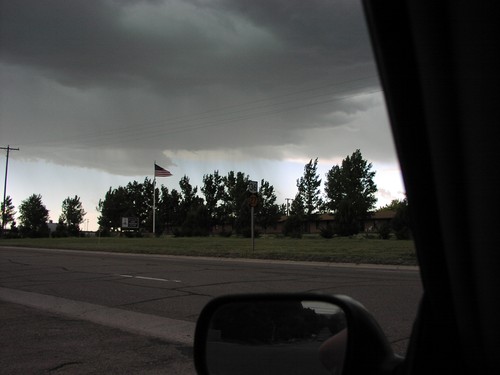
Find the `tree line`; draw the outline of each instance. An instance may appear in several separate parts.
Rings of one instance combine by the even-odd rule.
[[[257,195],[259,204],[255,208],[255,224],[263,231],[275,227],[282,216],[287,215],[284,231],[284,235],[299,236],[310,231],[310,225],[321,213],[332,213],[336,216],[334,228],[324,228],[334,234],[344,236],[352,235],[364,230],[364,222],[375,209],[377,188],[374,182],[375,171],[372,170],[372,164],[365,160],[358,148],[353,154],[346,157],[340,165],[335,165],[328,171],[322,192],[322,180],[317,172],[318,158],[309,161],[304,167],[303,176],[296,180],[297,192],[290,206],[284,204],[278,205],[274,187],[267,181],[261,179]],[[228,235],[233,233],[246,236],[250,235],[250,208],[248,202],[249,194],[248,187],[250,179],[246,173],[232,171],[225,175],[221,175],[218,170],[203,176],[203,184],[198,195],[198,187],[191,184],[188,176],[184,176],[179,183],[179,189],[170,190],[164,186],[155,189],[156,215],[155,234],[165,232],[183,236],[197,236],[210,234],[215,227],[219,233]],[[142,228],[152,229],[153,223],[152,209],[153,205],[153,181],[147,177],[141,184],[136,181],[114,189],[110,188],[98,205],[100,228],[106,233],[121,230],[121,217],[137,217]]]
[[[218,233],[226,235],[236,234],[250,236],[250,208],[248,203],[250,178],[248,174],[231,171],[222,176],[217,170],[203,176],[201,188],[192,185],[188,176],[183,176],[179,183],[179,189],[169,189],[163,185],[156,186],[151,178],[145,178],[143,182],[132,181],[125,186],[109,189],[97,205],[99,231],[103,235],[122,231],[122,217],[138,218],[140,230],[134,234],[153,230],[153,200],[155,204],[155,234],[172,233],[179,236],[207,236],[216,228]],[[332,235],[347,236],[362,232],[365,219],[369,217],[375,208],[377,188],[373,180],[375,175],[371,163],[365,160],[359,149],[344,159],[340,165],[335,165],[327,172],[322,193],[322,180],[317,172],[318,158],[310,160],[304,167],[304,174],[296,181],[297,193],[290,205],[278,204],[274,188],[268,181],[260,180],[257,195],[259,204],[254,208],[255,225],[263,231],[275,227],[282,216],[287,215],[284,230],[285,235],[298,237],[310,231],[309,225],[322,213],[333,213],[335,217],[334,226],[323,228],[325,236]],[[22,236],[32,237],[48,235],[48,211],[43,204],[40,195],[33,194],[19,205],[19,229],[14,221],[15,211],[9,196],[2,205],[2,217],[3,229],[7,223]],[[85,215],[79,196],[65,198],[62,205],[62,212],[54,234],[58,236],[78,235]],[[389,209],[403,210],[407,202],[394,201]]]
[[[14,237],[47,237],[50,235],[49,222],[49,211],[43,203],[41,195],[37,194],[33,194],[26,199],[22,201],[19,207],[19,227],[15,218],[16,212],[10,196],[7,196],[4,202],[2,202],[2,231],[10,224],[10,229],[7,236]],[[83,222],[85,213],[79,196],[65,198],[62,203],[62,212],[59,218],[55,231],[52,235],[61,237],[74,236],[79,236],[80,232],[80,226]]]
[[[153,198],[156,203],[155,233],[160,234],[166,232],[184,236],[201,236],[210,234],[213,228],[220,227],[222,233],[231,234],[233,230],[238,234],[245,235],[250,232],[250,209],[247,202],[248,195],[249,175],[242,172],[230,171],[226,176],[222,175],[217,171],[203,176],[203,185],[200,189],[203,198],[198,195],[198,187],[192,185],[188,176],[183,176],[179,183],[179,189],[169,189],[163,185],[155,188],[152,180],[147,178],[141,183],[135,181],[114,189],[110,188],[103,199],[99,201],[98,210],[100,214],[97,222],[104,234],[121,230],[121,217],[136,217],[140,223],[140,227],[152,230],[153,226]],[[255,210],[256,224],[263,229],[275,224],[283,213],[276,202],[277,198],[273,186],[267,181],[261,179],[258,194],[260,203]]]

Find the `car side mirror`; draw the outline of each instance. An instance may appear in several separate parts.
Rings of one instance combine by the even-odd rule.
[[[393,352],[385,336],[373,318],[363,306],[348,297],[310,294],[257,294],[227,296],[214,299],[203,309],[198,320],[195,334],[194,357],[198,374],[253,374],[307,374],[312,375],[378,373],[392,372],[401,360]]]

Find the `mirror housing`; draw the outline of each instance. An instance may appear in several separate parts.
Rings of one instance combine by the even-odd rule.
[[[223,309],[235,304],[242,306],[262,303],[283,304],[282,306],[299,302],[324,303],[336,306],[343,312],[347,329],[347,339],[343,364],[343,371],[336,373],[347,374],[392,374],[402,361],[401,357],[395,355],[385,335],[371,314],[358,302],[347,296],[337,295],[332,296],[319,294],[303,293],[285,294],[263,294],[231,295],[216,298],[208,303],[202,311],[198,319],[195,333],[194,348],[194,356],[195,366],[198,374],[207,375],[216,373],[210,371],[209,361],[218,360],[210,357],[214,355],[208,351],[207,344],[215,316]],[[259,357],[251,359],[258,361]]]

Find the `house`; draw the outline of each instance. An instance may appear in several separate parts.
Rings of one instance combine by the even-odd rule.
[[[376,212],[372,214],[370,218],[366,219],[364,223],[364,228],[365,232],[375,232],[385,224],[390,225],[392,219],[396,216],[396,211],[392,210],[382,210]]]
[[[365,232],[375,232],[384,224],[389,224],[397,212],[393,210],[384,210],[382,211],[378,211],[372,214],[364,223],[364,228]],[[304,233],[318,234],[321,233],[321,229],[327,227],[328,225],[333,226],[335,222],[335,216],[329,213],[325,213],[319,215],[313,220],[308,223],[304,221]],[[272,234],[278,234],[282,233],[288,216],[282,215],[278,221],[276,228],[268,228],[265,232],[261,230],[261,233]]]

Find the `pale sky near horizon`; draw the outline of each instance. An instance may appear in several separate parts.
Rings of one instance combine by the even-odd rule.
[[[318,156],[320,177],[357,149],[375,166],[379,207],[404,196],[404,189],[389,127],[382,94],[360,4],[351,0],[258,0],[254,1],[204,0],[98,0],[74,1],[0,0],[0,146],[20,147],[20,151],[11,151],[7,191],[16,207],[31,194],[41,194],[53,222],[58,219],[62,202],[67,196],[81,196],[91,230],[97,229],[97,203],[110,187],[117,187],[152,175],[153,161],[172,172],[174,176],[157,180],[172,189],[185,174],[200,188],[202,176],[217,170],[224,174],[231,170],[244,172],[255,180],[266,179],[276,188],[280,205],[296,194],[295,182],[302,174],[305,163]],[[0,156],[0,173],[5,172],[5,151]]]

